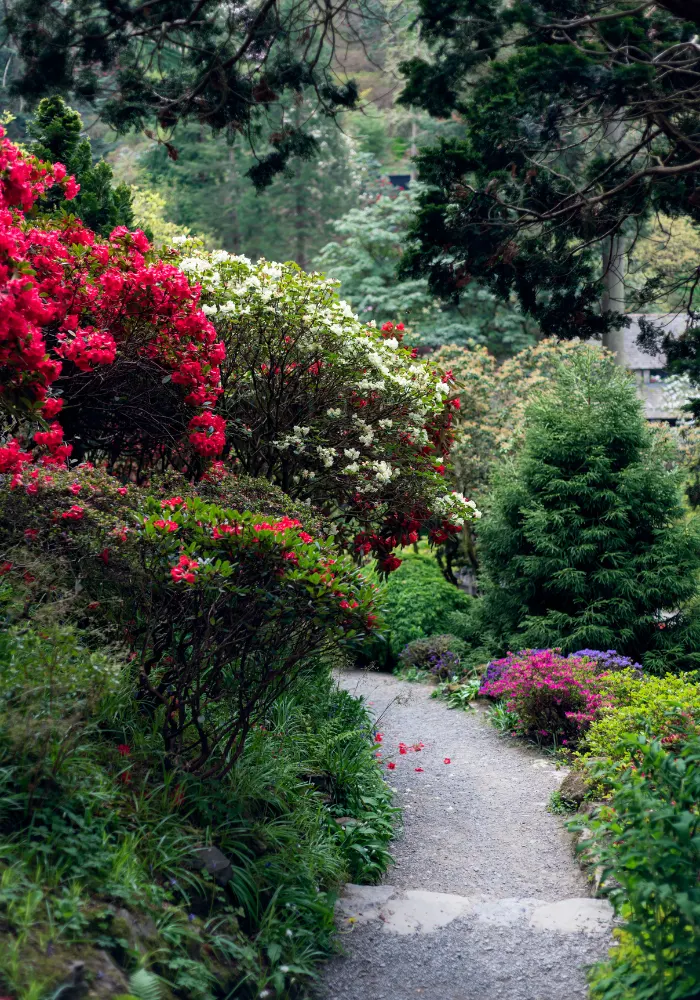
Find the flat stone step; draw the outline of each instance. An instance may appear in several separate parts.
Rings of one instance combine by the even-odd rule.
[[[499,926],[521,925],[534,931],[570,935],[580,934],[587,935],[599,934],[610,930],[614,919],[613,909],[607,901],[588,897],[574,897],[553,902],[534,898],[511,898],[491,899],[485,896],[468,896],[423,890],[405,890],[389,885],[368,886],[347,884],[336,906],[337,919],[342,928],[378,922],[384,933],[402,935],[431,934],[459,919]]]

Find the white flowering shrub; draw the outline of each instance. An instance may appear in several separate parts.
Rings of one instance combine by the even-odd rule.
[[[251,476],[265,476],[289,494],[322,508],[334,523],[339,542],[348,548],[375,553],[385,572],[400,564],[391,550],[416,539],[418,531],[426,526],[436,542],[480,513],[460,494],[450,492],[444,479],[446,458],[452,437],[454,387],[446,375],[402,344],[402,330],[387,323],[381,330],[361,323],[348,304],[336,298],[337,283],[317,274],[307,274],[293,264],[256,263],[220,250],[208,252],[189,240],[171,252],[178,266],[202,286],[202,306],[227,348],[221,374],[223,391],[219,409],[226,422],[226,456]]]

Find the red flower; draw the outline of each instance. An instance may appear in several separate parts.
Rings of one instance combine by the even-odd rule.
[[[29,529],[25,529],[24,534],[25,538],[29,541],[35,540],[38,534],[38,529],[27,528]]]
[[[117,746],[117,750],[121,757],[129,757],[132,751],[129,745],[121,743]]]
[[[100,558],[106,566],[109,561],[109,551],[106,547],[100,554]]]
[[[298,536],[303,543],[309,544],[313,542],[313,537],[305,531],[298,532]]]
[[[196,573],[200,567],[198,560],[190,558],[184,554],[180,556],[179,563],[175,567],[171,568],[171,577],[176,582],[194,583],[196,579]]]
[[[414,770],[417,772],[423,772],[424,769],[421,767],[416,767]]]
[[[129,489],[125,486],[117,488],[117,491],[119,495],[123,496],[127,495]]]
[[[387,767],[390,771],[391,770],[395,769],[396,766],[394,762],[392,761],[391,761],[387,763]]]
[[[69,491],[75,495],[79,494],[82,488],[81,483],[75,482],[68,487]]]
[[[383,740],[383,734],[379,732],[375,734],[375,742],[380,744]]]
[[[450,764],[451,762],[451,758],[447,757],[445,757],[443,763],[446,764]]]
[[[62,513],[62,518],[68,520],[81,520],[84,515],[84,508],[77,505],[72,505],[69,510]]]

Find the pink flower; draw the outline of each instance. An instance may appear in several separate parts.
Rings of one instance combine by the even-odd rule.
[[[445,757],[443,763],[446,764],[446,765],[451,763],[451,758],[447,757]]]

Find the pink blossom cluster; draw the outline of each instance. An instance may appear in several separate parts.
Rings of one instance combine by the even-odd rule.
[[[557,650],[525,650],[517,654],[509,653],[501,673],[492,680],[487,678],[482,685],[480,693],[489,697],[503,699],[508,710],[518,716],[517,730],[564,743],[577,740],[596,717],[600,710],[610,704],[610,696],[605,687],[605,674],[598,672],[595,662],[574,656],[563,657]]]

